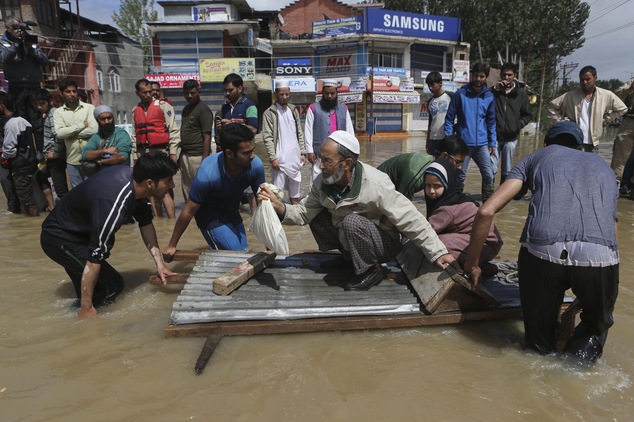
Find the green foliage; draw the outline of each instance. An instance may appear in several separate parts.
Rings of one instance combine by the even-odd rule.
[[[521,77],[530,85],[536,86],[540,84],[542,66],[546,64],[546,75],[552,75],[558,59],[566,56],[584,45],[585,40],[583,36],[590,9],[588,3],[578,0],[517,0],[513,2],[498,0],[385,0],[387,9],[461,18],[463,41],[471,43],[471,62],[479,62],[482,53],[482,60],[497,65],[498,51],[504,56],[508,44],[509,54],[521,57],[525,65],[525,72]]]
[[[121,30],[124,34],[142,45],[143,49],[143,62],[146,69],[150,67],[152,58],[151,43],[151,34],[149,28],[141,23],[144,21],[154,21],[158,20],[158,13],[154,8],[154,0],[121,0],[119,11],[113,13],[112,18],[114,22]]]
[[[618,79],[611,79],[607,80],[598,80],[597,79],[596,86],[613,91],[614,91],[622,86],[625,82],[622,81]]]

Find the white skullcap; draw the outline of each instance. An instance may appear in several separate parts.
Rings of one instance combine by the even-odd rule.
[[[328,138],[339,144],[343,146],[353,153],[358,155],[360,152],[360,147],[359,142],[356,137],[343,130],[339,130],[329,134]]]
[[[276,79],[275,82],[275,88],[289,88],[289,81],[286,79]]]
[[[99,105],[101,106],[97,106],[94,111],[94,117],[97,118],[98,118],[99,115],[103,113],[108,112],[112,114],[113,112],[112,108],[106,105]]]
[[[323,87],[334,86],[334,87],[338,87],[338,82],[335,80],[331,79],[327,79],[323,81]]]

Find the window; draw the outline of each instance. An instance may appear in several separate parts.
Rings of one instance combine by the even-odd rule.
[[[22,19],[21,11],[20,6],[20,0],[0,0],[0,11],[2,15],[2,20],[9,16],[13,15],[21,19]]]
[[[99,69],[97,69],[96,72],[96,76],[98,88],[98,90],[102,91],[103,89],[103,72]]]
[[[120,80],[120,76],[116,70],[117,69],[112,69],[108,72],[109,86],[109,90],[112,92],[121,92]]]
[[[403,68],[403,53],[375,53],[374,58],[374,67],[386,67]]]
[[[36,11],[38,23],[46,25],[53,28],[54,24],[53,9],[50,2],[45,2],[41,0],[37,4],[37,9]]]

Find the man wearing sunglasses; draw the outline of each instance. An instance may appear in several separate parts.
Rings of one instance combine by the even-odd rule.
[[[492,89],[495,100],[496,113],[497,147],[500,158],[501,177],[500,184],[503,183],[511,169],[520,131],[525,126],[529,123],[532,117],[529,107],[529,100],[524,88],[524,84],[516,79],[517,75],[517,66],[512,63],[505,63],[500,70],[500,80]]]

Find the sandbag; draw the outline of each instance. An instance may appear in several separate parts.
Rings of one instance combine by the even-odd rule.
[[[285,232],[282,226],[281,222],[270,201],[263,199],[256,210],[249,226],[249,230],[270,250],[274,251],[279,255],[289,255],[289,248]],[[266,183],[267,188],[272,191],[280,198],[283,193],[279,188],[274,185]]]

